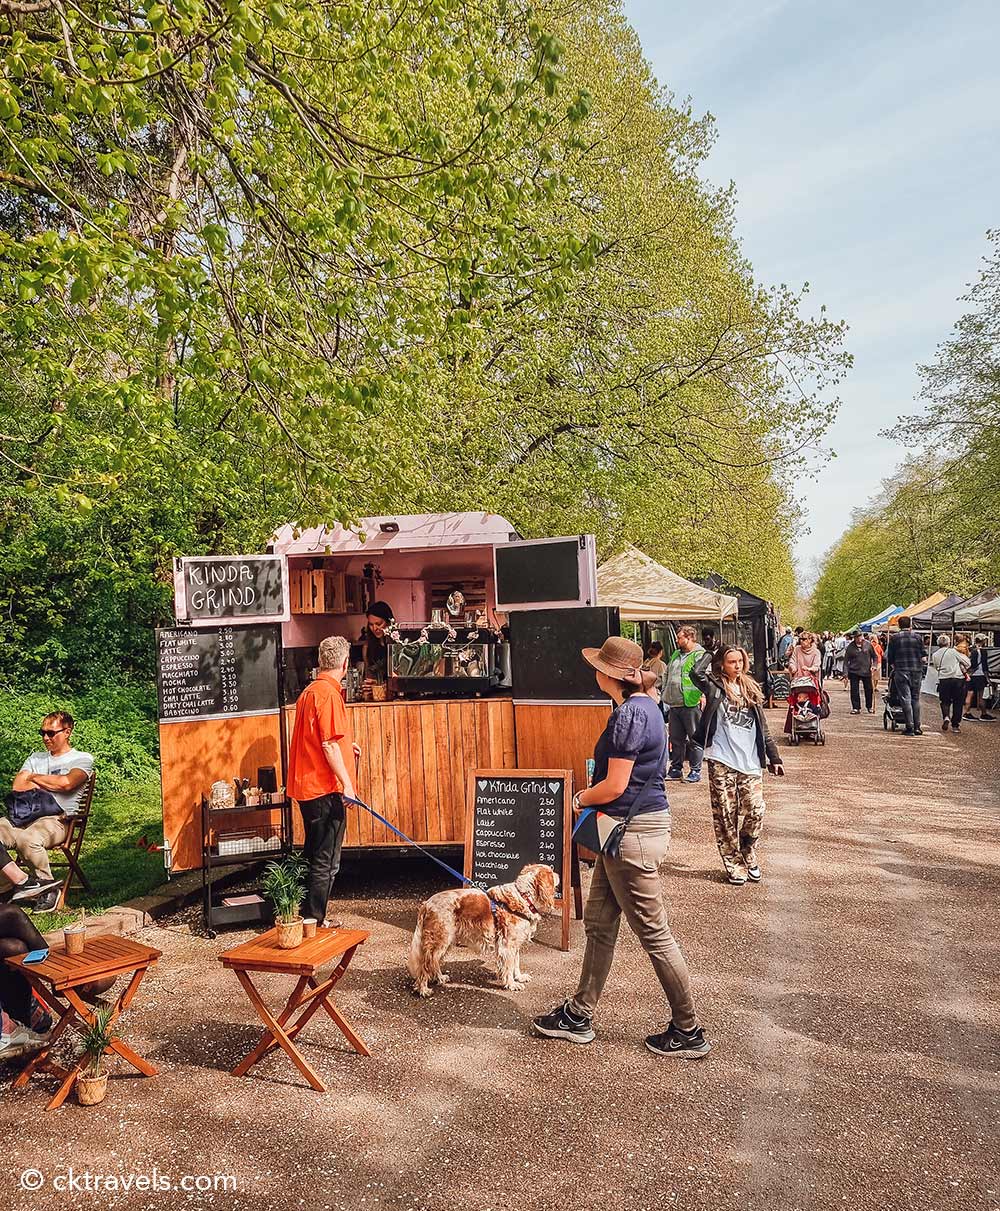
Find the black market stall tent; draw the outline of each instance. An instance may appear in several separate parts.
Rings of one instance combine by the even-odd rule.
[[[965,599],[960,594],[950,594],[934,605],[911,616],[912,629],[922,633],[951,630],[951,611]]]
[[[722,630],[722,641],[733,641],[746,648],[752,657],[754,678],[762,685],[767,685],[769,668],[776,656],[777,640],[777,617],[772,603],[736,585],[731,584],[718,574],[712,573],[694,582],[714,591],[736,597],[738,604],[738,617],[724,622]]]

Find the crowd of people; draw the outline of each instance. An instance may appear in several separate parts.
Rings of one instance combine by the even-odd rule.
[[[850,691],[851,714],[875,714],[875,702],[884,679],[890,702],[899,709],[904,736],[922,735],[921,691],[929,667],[938,674],[937,689],[942,718],[941,731],[960,732],[963,722],[990,722],[996,719],[987,707],[988,679],[986,649],[991,645],[988,634],[939,634],[932,646],[930,635],[922,635],[913,630],[911,618],[899,616],[894,633],[833,632],[811,633],[802,628],[785,628],[778,644],[778,661],[792,678],[811,677],[820,689],[825,679],[840,679]]]

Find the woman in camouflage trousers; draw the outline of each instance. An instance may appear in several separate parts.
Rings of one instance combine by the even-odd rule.
[[[729,882],[742,887],[748,880],[758,883],[762,877],[757,850],[764,816],[763,769],[778,777],[784,774],[781,758],[769,732],[764,714],[762,689],[749,674],[750,662],[745,649],[726,645],[715,652],[709,671],[692,676],[705,695],[706,703],[695,741],[704,745],[716,841]]]

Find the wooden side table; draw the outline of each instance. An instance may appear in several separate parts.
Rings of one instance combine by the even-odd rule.
[[[321,1007],[326,1012],[358,1053],[366,1056],[370,1054],[366,1045],[331,1001],[330,994],[345,973],[357,949],[370,935],[366,931],[319,928],[315,936],[293,949],[284,950],[277,947],[277,928],[272,928],[256,938],[225,951],[219,958],[224,967],[233,970],[257,1013],[267,1028],[259,1043],[231,1072],[241,1077],[276,1047],[284,1050],[312,1088],[325,1093],[325,1085],[294,1044],[294,1040]],[[276,1017],[268,1008],[248,974],[254,971],[296,976],[296,983],[281,1013]],[[340,960],[322,983],[317,980],[317,971],[335,960]],[[298,1017],[287,1025],[299,1009]]]
[[[63,1082],[45,1109],[50,1110],[60,1107],[69,1095],[84,1066],[82,1060],[69,1069],[48,1059],[52,1049],[67,1028],[82,1029],[83,1025],[95,1023],[95,1009],[83,1001],[77,990],[101,978],[131,975],[129,982],[112,1006],[110,1022],[115,1023],[133,1000],[145,974],[161,955],[160,951],[129,939],[114,935],[99,935],[87,939],[83,955],[67,956],[64,947],[54,948],[44,963],[25,965],[22,956],[7,958],[6,963],[21,973],[41,999],[58,1018],[43,1048],[34,1056],[13,1083],[14,1088],[24,1087],[36,1071],[44,1071],[60,1078]],[[144,1075],[155,1076],[158,1070],[119,1039],[114,1039],[104,1054],[116,1053]]]

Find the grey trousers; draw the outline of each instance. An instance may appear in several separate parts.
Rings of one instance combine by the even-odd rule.
[[[699,724],[701,716],[701,707],[670,706],[667,718],[670,756],[669,765],[671,771],[680,772],[686,758],[693,774],[701,771],[704,750],[702,746],[695,743],[693,738]]]
[[[573,1011],[588,1017],[594,1014],[611,968],[622,915],[641,942],[670,1004],[673,1023],[684,1031],[698,1026],[686,960],[670,930],[659,871],[670,845],[670,819],[668,811],[638,815],[628,826],[618,859],[597,855],[584,917],[586,945],[579,985],[570,1002]]]

